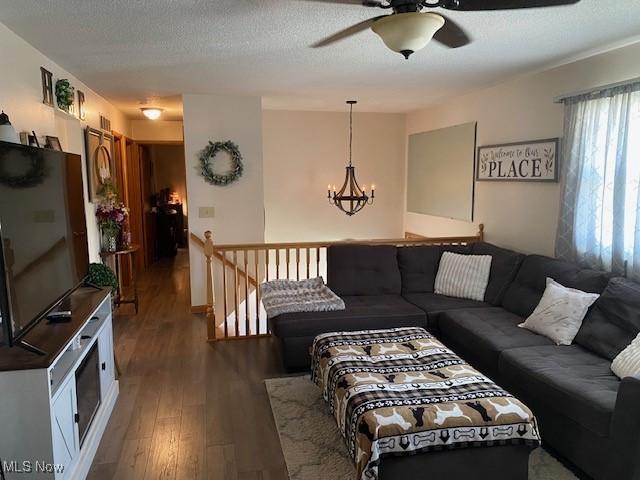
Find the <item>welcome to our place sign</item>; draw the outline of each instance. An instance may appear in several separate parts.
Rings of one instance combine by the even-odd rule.
[[[558,160],[557,155],[559,142],[558,138],[478,147],[478,161],[476,179],[480,181],[485,180],[508,181],[542,181],[553,182],[558,180]]]

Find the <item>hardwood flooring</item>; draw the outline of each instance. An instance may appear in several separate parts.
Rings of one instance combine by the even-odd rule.
[[[206,323],[204,317],[190,314],[188,258],[186,252],[180,252],[175,260],[165,260],[155,265],[139,278],[140,307],[139,314],[134,316],[132,306],[123,306],[113,320],[116,356],[121,370],[120,395],[88,476],[89,480],[200,480],[288,480],[286,469],[263,380],[284,374],[273,339],[267,338],[206,343]]]

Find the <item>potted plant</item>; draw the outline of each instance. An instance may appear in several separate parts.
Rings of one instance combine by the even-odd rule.
[[[116,276],[111,268],[101,263],[90,263],[88,271],[87,282],[94,286],[103,288],[110,287],[113,295],[116,293],[119,287]]]

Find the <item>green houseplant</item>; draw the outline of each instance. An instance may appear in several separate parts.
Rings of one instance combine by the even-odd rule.
[[[110,287],[113,295],[119,288],[116,276],[110,267],[101,263],[90,263],[88,271],[87,282],[98,287]]]

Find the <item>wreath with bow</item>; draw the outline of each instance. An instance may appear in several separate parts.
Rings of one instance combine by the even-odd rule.
[[[4,167],[4,159],[0,154],[0,183],[11,188],[29,188],[34,187],[42,183],[48,174],[43,157],[37,153],[34,154],[30,153],[26,155],[28,162],[28,166],[24,172],[16,175],[12,175],[6,172]]]
[[[208,183],[219,186],[226,186],[238,180],[242,175],[244,167],[242,161],[242,156],[236,144],[232,141],[218,142],[211,142],[201,152],[199,157],[201,174]],[[231,160],[231,167],[228,172],[222,173],[215,173],[212,169],[212,162],[219,152],[227,152]]]

